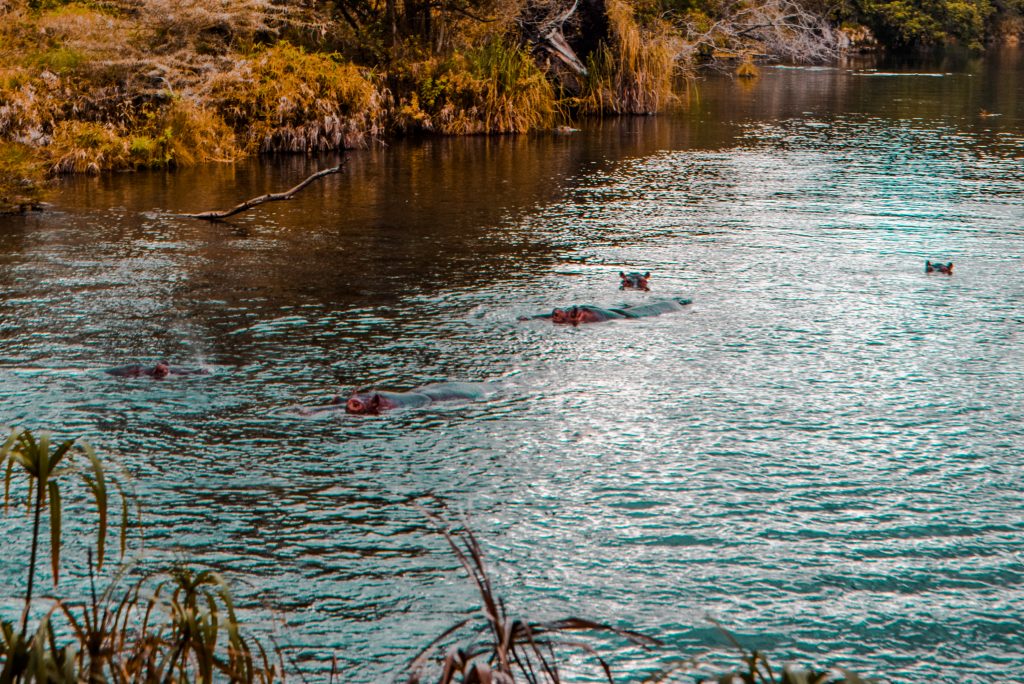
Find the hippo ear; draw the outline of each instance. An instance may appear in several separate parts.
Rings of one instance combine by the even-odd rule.
[[[650,277],[651,275],[651,273],[649,271],[645,273],[643,277],[646,279]]]
[[[379,410],[381,402],[381,398],[378,393],[374,393],[368,402],[368,405],[371,410],[375,411]]]
[[[625,279],[627,278],[626,274],[622,271],[620,271],[619,276],[620,274],[620,278]]]

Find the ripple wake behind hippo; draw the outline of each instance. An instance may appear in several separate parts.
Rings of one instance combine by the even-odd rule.
[[[441,402],[480,400],[495,389],[495,384],[487,382],[443,382],[424,385],[405,392],[378,390],[358,391],[352,394],[347,400],[337,397],[329,404],[300,409],[301,414],[307,416],[316,414],[343,410],[347,413],[361,415],[375,415],[396,409],[417,408]]]
[[[605,308],[589,305],[576,305],[565,308],[557,308],[548,314],[540,314],[530,317],[520,317],[520,320],[541,319],[550,319],[553,323],[575,325],[621,319],[630,319],[650,317],[682,310],[693,301],[689,299],[667,299],[642,305],[632,306],[628,305],[616,308]]]
[[[108,369],[104,372],[117,377],[138,377],[147,376],[159,380],[174,376],[178,376],[202,374],[209,374],[209,370],[202,368],[188,368],[177,366],[172,366],[166,362],[162,361],[149,368],[141,364],[132,364]]]

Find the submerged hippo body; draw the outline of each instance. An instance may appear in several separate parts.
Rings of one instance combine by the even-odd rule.
[[[456,401],[468,401],[481,399],[491,387],[490,383],[449,382],[445,383],[432,383],[404,392],[377,390],[353,393],[347,400],[337,397],[330,404],[303,409],[300,413],[307,415],[344,409],[346,413],[364,415],[377,415],[383,412],[397,409],[418,408],[437,402]]]
[[[108,369],[104,372],[117,377],[141,377],[146,376],[155,379],[163,379],[170,376],[204,374],[208,374],[209,370],[198,368],[189,368],[173,366],[165,362],[159,362],[151,367],[140,364],[132,364]]]
[[[667,299],[636,306],[630,306],[617,310],[622,312],[628,318],[640,318],[660,315],[660,314],[678,311],[682,311],[684,307],[691,304],[693,300],[680,298],[681,299]]]
[[[620,310],[603,308],[590,305],[580,305],[562,309],[555,309],[551,315],[552,321],[557,324],[568,324],[577,325],[581,323],[590,323],[627,318],[628,316]]]
[[[549,314],[542,314],[531,317],[521,317],[520,320],[528,320],[532,318],[547,318],[556,324],[568,324],[575,325],[619,319],[629,319],[649,317],[671,312],[683,310],[684,306],[691,304],[693,300],[685,299],[667,299],[636,306],[627,305],[619,308],[603,308],[590,305],[580,305],[564,308],[556,308]]]
[[[620,289],[636,289],[645,291],[649,291],[649,287],[648,282],[651,275],[649,271],[645,273],[633,272],[627,273],[620,271],[620,278],[621,280]]]
[[[948,275],[952,275],[954,266],[953,262],[948,262],[947,264],[935,263],[926,260],[926,267],[925,269],[926,273],[938,272],[939,273]]]

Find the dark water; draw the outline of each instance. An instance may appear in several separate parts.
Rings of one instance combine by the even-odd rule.
[[[749,647],[770,649],[778,661],[842,665],[901,681],[1009,681],[1024,671],[1021,485],[1024,448],[1024,80],[1019,53],[931,67],[768,69],[753,84],[711,79],[691,90],[688,108],[665,116],[588,122],[577,135],[430,140],[352,154],[346,174],[327,178],[298,196],[215,226],[174,217],[289,186],[328,160],[294,158],[183,171],[69,180],[48,213],[0,221],[0,421],[86,437],[129,469],[146,509],[147,563],[189,558],[227,571],[263,633],[273,633],[313,670],[334,652],[353,681],[387,681],[423,644],[477,606],[473,590],[412,502],[471,520],[512,610],[539,619],[581,614],[660,636],[671,645],[657,654],[612,656],[620,680],[638,681],[680,652],[736,662],[707,616],[720,620]],[[405,389],[436,380],[498,380],[497,393],[485,401],[365,418],[336,415],[304,420],[293,409],[360,385]],[[515,318],[570,303],[632,304],[665,296],[694,297],[692,311],[568,330]],[[25,560],[25,519],[2,518],[1,615],[14,617]],[[211,368],[212,375],[165,381],[111,379],[102,367],[161,359]],[[653,271],[651,294],[619,292],[617,274],[621,268]],[[68,542],[66,589],[81,584],[85,539]],[[924,275],[925,258],[956,262],[954,277]],[[572,680],[594,680],[597,669],[577,662]]]

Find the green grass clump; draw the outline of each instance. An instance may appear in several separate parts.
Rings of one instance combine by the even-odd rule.
[[[554,89],[527,50],[507,40],[493,39],[482,47],[456,54],[445,60],[429,60],[419,63],[398,78],[400,89],[407,92],[396,114],[397,125],[402,130],[418,130],[438,132],[445,135],[523,133],[551,127],[560,114],[559,103]]]
[[[37,68],[51,71],[59,74],[63,74],[75,71],[86,61],[87,57],[82,51],[69,47],[62,46],[49,49],[34,55],[34,61]]]
[[[216,113],[188,101],[174,100],[170,105],[149,115],[139,126],[129,129],[94,122],[64,121],[56,125],[51,144],[46,148],[51,160],[51,172],[58,175],[76,173],[96,174],[107,171],[147,168],[183,167],[210,161],[232,161],[238,154],[234,133]]]
[[[20,212],[38,206],[43,197],[44,166],[28,146],[12,142],[0,142],[0,214]]]
[[[363,146],[382,133],[384,118],[384,97],[363,68],[342,61],[338,55],[310,53],[285,42],[263,50],[231,72],[222,75],[213,81],[209,102],[239,136],[241,146],[248,151],[273,152],[285,151],[310,152]]]

